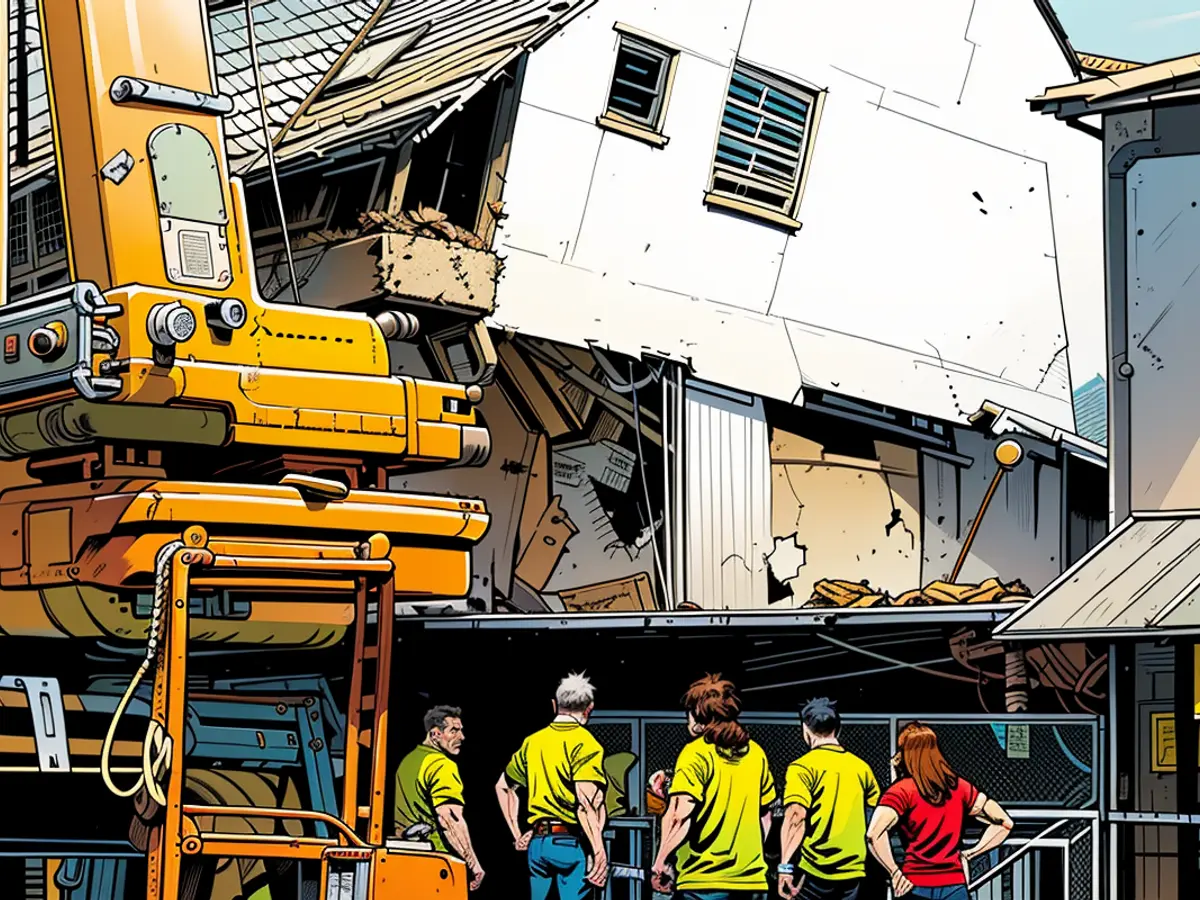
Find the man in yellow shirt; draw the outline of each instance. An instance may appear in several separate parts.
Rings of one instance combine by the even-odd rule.
[[[560,682],[554,702],[555,717],[551,724],[527,738],[512,758],[497,784],[497,795],[517,851],[527,851],[532,900],[545,900],[557,893],[558,900],[585,900],[607,881],[608,863],[602,834],[606,819],[604,789],[607,781],[603,768],[603,749],[585,727],[594,708],[594,688],[585,676],[572,674]],[[525,791],[529,830],[522,831],[519,818],[520,800],[517,790]]]
[[[771,825],[771,808],[777,794],[765,754],[738,720],[740,705],[733,683],[711,674],[693,684],[683,699],[693,739],[678,756],[670,786],[670,802],[662,822],[662,838],[652,873],[652,885],[657,892],[672,892],[684,900],[766,900],[768,885],[763,845]],[[673,853],[677,857],[674,872],[669,862]]]
[[[792,763],[786,773],[784,799],[785,812],[781,836],[781,862],[778,868],[780,896],[797,900],[856,900],[865,873],[867,808],[876,806],[880,798],[880,787],[869,765],[839,744],[840,719],[833,701],[823,698],[808,702],[801,714],[803,732],[810,751]],[[792,862],[799,850],[799,880]]]
[[[394,827],[397,837],[415,826],[423,825],[431,829],[429,839],[436,849],[445,852],[453,851],[466,863],[472,875],[470,890],[477,889],[485,876],[474,851],[464,815],[463,785],[457,764],[453,758],[459,754],[464,738],[461,709],[449,706],[436,706],[424,716],[426,738],[401,761],[396,773],[395,788]]]

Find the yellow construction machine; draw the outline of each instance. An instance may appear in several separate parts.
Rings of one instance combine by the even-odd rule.
[[[404,337],[412,316],[383,311],[372,317],[259,299],[241,185],[228,175],[220,118],[231,104],[217,92],[203,0],[39,0],[70,267],[70,284],[0,307],[0,770],[36,788],[27,805],[7,790],[0,855],[50,856],[51,896],[167,900],[210,893],[215,868],[278,872],[319,887],[320,898],[465,898],[467,877],[462,861],[385,835],[386,738],[393,613],[397,600],[467,595],[472,551],[489,524],[481,501],[388,492],[389,472],[484,462],[490,442],[476,412],[481,388],[391,375],[388,339]],[[123,888],[100,885],[102,860],[129,857]],[[246,772],[261,786],[294,783],[287,792],[231,787]]]

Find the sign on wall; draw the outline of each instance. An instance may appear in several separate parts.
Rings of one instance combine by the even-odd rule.
[[[1153,736],[1153,756],[1151,762],[1151,772],[1174,772],[1176,768],[1176,746],[1174,720],[1174,713],[1151,713],[1151,728]],[[1200,757],[1197,764],[1200,766]]]

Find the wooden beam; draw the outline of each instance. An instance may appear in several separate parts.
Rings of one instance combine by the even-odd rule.
[[[475,230],[487,246],[491,246],[499,221],[498,205],[502,199],[504,184],[528,55],[523,53],[512,67],[511,82],[502,85],[498,100],[488,156],[489,164],[485,177],[481,202],[477,215]]]
[[[552,344],[535,339],[526,339],[521,343],[530,353],[555,367],[565,380],[575,383],[592,393],[600,403],[625,424],[631,427],[635,427],[632,402],[580,370],[560,354],[556,353]],[[662,447],[662,436],[650,423],[660,424],[660,417],[642,407],[639,413],[642,435],[657,446]]]
[[[512,342],[504,342],[497,348],[500,361],[505,368],[513,385],[520,394],[521,399],[537,418],[539,423],[551,439],[558,438],[573,431],[573,424],[555,404],[551,391]]]
[[[379,5],[322,78],[304,99],[292,115],[272,139],[272,147],[278,147],[282,139],[318,98],[325,89],[342,70],[349,59],[362,44],[370,32],[391,5],[392,0],[380,0]]]

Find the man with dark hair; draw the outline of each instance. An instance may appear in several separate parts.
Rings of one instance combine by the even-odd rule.
[[[841,721],[834,701],[821,697],[806,704],[801,712],[803,734],[810,751],[792,763],[786,773],[784,799],[785,812],[781,835],[781,861],[778,867],[779,895],[800,900],[856,900],[865,873],[867,808],[879,804],[880,787],[869,766],[839,743]],[[800,851],[799,879],[792,861]]]
[[[477,889],[485,876],[474,851],[464,815],[463,785],[457,764],[453,758],[459,754],[464,738],[462,711],[455,707],[439,705],[426,712],[423,723],[427,737],[401,761],[396,773],[394,819],[395,832],[398,837],[420,825],[429,829],[429,840],[438,851],[456,853],[466,864],[472,876],[470,890]]]

